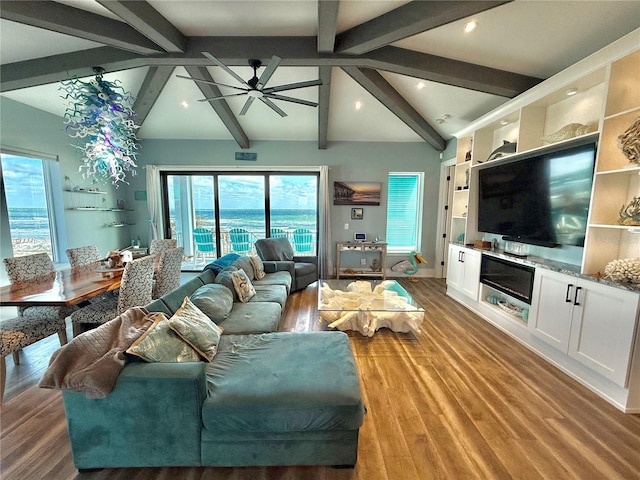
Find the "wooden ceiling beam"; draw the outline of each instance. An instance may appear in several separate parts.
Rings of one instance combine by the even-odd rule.
[[[319,77],[323,84],[319,88],[318,123],[318,149],[327,149],[328,128],[329,118],[329,112],[331,89],[331,83],[332,67],[328,66],[321,66],[319,69]]]
[[[0,1],[0,18],[76,37],[144,55],[161,52],[162,49],[128,25],[122,22],[83,10],[52,1],[35,1]]]
[[[231,134],[241,149],[245,149],[250,147],[250,142],[246,134],[243,130],[234,114],[232,112],[226,100],[209,101],[208,103],[214,110]],[[198,78],[212,82],[214,81],[206,67],[200,67],[186,66],[185,68],[188,74],[193,78]],[[217,86],[200,82],[194,82],[206,98],[222,96],[223,94]]]
[[[337,28],[337,19],[339,7],[339,0],[324,0],[318,2],[318,34],[317,51],[320,53],[333,53],[335,44]]]
[[[136,112],[137,122],[142,125],[159,97],[164,87],[174,71],[174,67],[150,67],[148,70],[132,109]]]
[[[336,39],[336,53],[355,55],[360,55],[408,37],[416,35],[452,22],[469,17],[512,1],[412,1],[362,24],[356,26],[338,35]]]
[[[379,73],[373,70],[350,67],[343,67],[343,69],[348,75],[365,89],[409,127],[438,151],[443,151],[446,146],[446,142],[442,136],[407,102]]]
[[[185,51],[187,43],[187,38],[172,24],[167,20],[147,2],[142,0],[131,1],[123,0],[95,0],[100,4],[119,17],[125,22],[167,52],[176,52],[181,53]]]

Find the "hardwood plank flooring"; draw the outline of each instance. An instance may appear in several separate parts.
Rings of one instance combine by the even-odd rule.
[[[106,469],[80,474],[73,467],[60,392],[37,388],[37,383],[58,343],[55,336],[24,349],[21,365],[15,367],[11,358],[7,358],[7,387],[1,411],[0,476],[3,480],[55,479],[198,480],[416,480],[439,479],[621,479],[640,479],[640,416],[624,414],[445,295],[444,280],[423,278],[416,283],[400,280],[427,311],[420,334],[401,334],[382,329],[372,339],[351,331],[349,335],[361,378],[363,395],[368,411],[361,429],[358,462],[354,470],[323,467]],[[317,322],[316,287],[291,295],[279,330],[286,331],[315,331],[327,329],[325,324]]]

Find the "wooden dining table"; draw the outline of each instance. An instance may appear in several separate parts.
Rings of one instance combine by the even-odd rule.
[[[29,280],[0,287],[0,306],[18,306],[22,307],[35,306],[53,306],[74,305],[99,295],[105,292],[115,290],[120,287],[123,269],[115,269],[103,271],[101,263],[97,262],[89,265],[57,271]]]

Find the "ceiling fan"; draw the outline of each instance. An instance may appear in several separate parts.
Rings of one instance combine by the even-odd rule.
[[[244,116],[256,98],[283,117],[288,115],[271,100],[279,100],[308,106],[317,107],[318,103],[292,97],[276,94],[279,92],[322,85],[321,79],[269,87],[265,86],[279,65],[282,59],[274,55],[266,66],[258,79],[257,70],[263,65],[259,59],[249,59],[249,65],[255,70],[252,78],[246,81],[215,57],[206,51],[201,53],[219,66],[240,83],[241,87],[180,75],[176,77],[242,91],[239,93],[234,93],[198,100],[203,101],[215,101],[237,96],[248,95],[247,99],[239,114]]]

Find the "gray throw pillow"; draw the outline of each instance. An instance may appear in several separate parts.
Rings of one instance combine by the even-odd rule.
[[[251,281],[254,280],[255,276],[253,265],[249,256],[242,256],[233,262],[232,266],[236,267],[239,270],[244,270],[245,273]]]
[[[227,318],[233,306],[234,295],[225,285],[219,284],[207,284],[196,290],[190,297],[191,302],[197,307],[214,322],[221,322]]]

